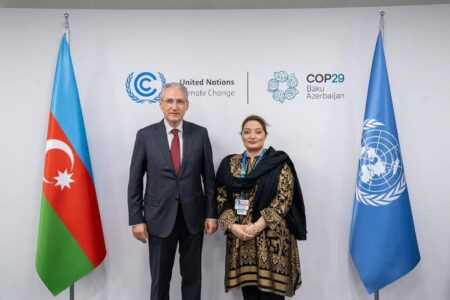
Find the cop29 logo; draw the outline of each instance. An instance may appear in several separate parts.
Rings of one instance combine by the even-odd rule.
[[[273,99],[282,103],[286,100],[293,100],[298,93],[297,87],[298,85],[298,81],[294,73],[289,74],[283,70],[278,72],[274,72],[273,78],[269,80],[268,85],[267,91],[272,94]]]
[[[130,99],[137,103],[145,103],[143,102],[155,103],[159,101],[161,96],[161,92],[162,88],[167,82],[165,77],[162,73],[158,72],[156,77],[154,73],[147,71],[139,73],[135,76],[135,72],[130,73],[125,82],[125,89]]]

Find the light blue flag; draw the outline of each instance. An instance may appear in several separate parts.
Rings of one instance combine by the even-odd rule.
[[[380,31],[378,38],[372,64],[366,107],[364,124],[362,132],[360,157],[350,236],[350,252],[359,275],[369,293],[373,293],[398,279],[413,269],[420,260],[420,256],[404,173],[404,168],[396,126],[383,47],[382,33]]]

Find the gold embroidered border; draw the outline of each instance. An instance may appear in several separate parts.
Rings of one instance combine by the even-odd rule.
[[[221,230],[225,233],[230,225],[236,223],[237,221],[236,215],[232,209],[226,209],[219,218],[219,224],[221,228]]]
[[[231,280],[232,278],[241,277],[245,275],[259,276],[260,277],[273,279],[279,282],[285,283],[289,283],[290,280],[288,276],[286,276],[275,273],[265,270],[258,269],[256,266],[243,266],[236,270],[232,270],[227,274],[228,280]],[[254,273],[252,274],[246,274],[248,273]]]
[[[270,229],[275,230],[278,224],[283,223],[284,223],[284,219],[271,208],[269,207],[267,208],[262,210],[261,213],[261,214],[267,223]]]
[[[257,276],[257,274],[249,274],[243,275],[235,279],[229,280],[225,280],[226,290],[253,284],[256,285],[261,289],[267,290],[271,292],[276,291],[281,292],[286,294],[290,293],[288,285],[275,281],[262,278]]]

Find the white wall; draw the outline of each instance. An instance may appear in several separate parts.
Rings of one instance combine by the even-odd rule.
[[[243,151],[238,134],[240,123],[249,113],[262,114],[271,125],[268,144],[288,152],[298,167],[306,205],[309,235],[307,241],[299,243],[304,284],[293,299],[373,299],[364,290],[348,254],[348,241],[361,130],[371,62],[377,34],[380,7],[334,9],[231,11],[141,11],[71,10],[70,15],[72,55],[83,109],[108,254],[102,265],[76,284],[76,299],[148,299],[150,283],[147,248],[132,238],[128,225],[126,195],[130,157],[137,129],[162,119],[158,104],[136,104],[125,94],[124,83],[129,73],[149,70],[162,73],[171,81],[183,78],[219,78],[235,80],[236,97],[193,97],[186,119],[208,127],[213,146],[215,167],[225,154]],[[410,274],[381,291],[381,300],[450,299],[450,188],[448,171],[450,160],[448,153],[450,126],[450,71],[450,5],[386,7],[385,49],[398,128],[422,261]],[[0,242],[0,299],[69,299],[67,291],[55,298],[47,291],[34,269],[34,263],[47,125],[56,58],[63,25],[63,10],[0,9]],[[239,293],[224,294],[223,289],[224,237],[218,233],[205,239],[203,262],[203,300],[241,299]],[[346,94],[344,100],[306,100],[306,75],[310,73],[343,73],[347,77],[342,85],[323,84],[326,89]],[[265,88],[273,73],[280,70],[294,72],[299,80],[299,96],[282,104],[273,100]],[[172,282],[172,299],[180,299],[180,279],[176,265]],[[246,101],[247,91],[246,72],[249,72],[249,105]]]

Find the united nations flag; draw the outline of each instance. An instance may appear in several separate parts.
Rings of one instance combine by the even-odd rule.
[[[362,131],[361,146],[350,236],[350,252],[359,275],[369,293],[373,293],[398,279],[413,269],[420,260],[420,256],[405,177],[392,102],[389,83],[384,54],[382,32],[379,32],[373,60],[366,106],[364,126]]]

